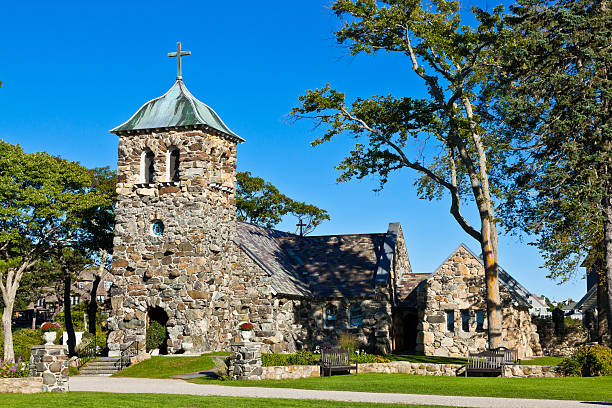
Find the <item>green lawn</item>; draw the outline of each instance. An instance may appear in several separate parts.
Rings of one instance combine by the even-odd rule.
[[[176,375],[212,369],[214,366],[214,356],[226,356],[230,353],[218,352],[216,353],[210,353],[199,356],[189,357],[174,357],[156,356],[142,362],[129,367],[115,374],[116,377],[130,377],[153,378],[169,378]]]
[[[563,357],[536,357],[530,360],[523,360],[521,361],[521,365],[532,365],[551,366],[555,366],[560,364],[563,359]]]
[[[106,407],[117,408],[145,407],[152,408],[202,407],[211,408],[265,408],[269,407],[276,408],[316,408],[323,406],[334,408],[387,408],[408,407],[415,408],[420,407],[425,408],[429,406],[417,405],[377,404],[346,402],[279,399],[249,398],[222,397],[216,396],[198,396],[151,394],[122,394],[79,392],[71,392],[63,394],[49,393],[28,395],[0,394],[0,406],[15,408],[46,408],[50,407],[73,408],[102,408]]]
[[[197,383],[215,383],[236,386],[291,388],[323,390],[340,390],[355,391],[468,396],[483,396],[517,398],[583,400],[612,402],[612,377],[583,378],[579,377],[547,378],[531,378],[453,377],[425,376],[401,374],[389,374],[367,373],[357,375],[340,375],[329,378],[314,377],[295,380],[231,381],[221,382],[205,378],[198,378],[190,381]]]

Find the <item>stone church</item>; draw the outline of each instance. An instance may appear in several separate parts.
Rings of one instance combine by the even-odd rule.
[[[135,341],[144,347],[146,327],[153,320],[167,326],[168,338],[161,352],[184,353],[225,350],[239,337],[237,327],[242,322],[249,321],[255,324],[255,340],[263,342],[264,352],[292,352],[337,343],[340,333],[352,333],[366,351],[381,353],[405,351],[437,355],[457,356],[486,348],[486,320],[484,316],[484,270],[481,260],[462,245],[433,274],[416,274],[412,272],[401,225],[393,222],[381,233],[320,236],[300,236],[236,221],[235,201],[236,147],[245,140],[232,132],[211,108],[194,97],[187,89],[181,77],[180,66],[176,83],[165,94],[144,104],[129,120],[111,131],[118,136],[118,175],[113,264],[112,310],[109,320],[110,333],[108,340],[110,355],[116,355]],[[537,354],[539,348],[535,327],[531,323],[522,287],[506,273],[501,290],[504,301],[504,331],[506,346],[520,349],[522,357]]]

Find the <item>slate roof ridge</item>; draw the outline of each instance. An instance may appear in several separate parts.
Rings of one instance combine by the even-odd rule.
[[[598,286],[594,284],[580,300],[575,303],[574,308],[577,309],[583,310],[583,305],[589,301],[592,297],[596,295],[597,293]]]
[[[379,232],[377,233],[362,233],[340,234],[318,235],[312,235],[300,236],[295,234],[291,234],[296,237],[301,238],[316,238],[337,237],[351,237],[356,236],[354,237],[363,236],[368,236],[377,235],[382,236],[386,234],[385,232]]]

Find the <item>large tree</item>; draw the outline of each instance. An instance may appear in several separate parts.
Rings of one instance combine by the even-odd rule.
[[[279,224],[285,215],[292,215],[304,223],[301,231],[304,235],[311,232],[324,221],[329,220],[329,215],[326,211],[311,204],[294,200],[283,194],[273,185],[262,178],[254,176],[249,172],[237,172],[237,179],[236,206],[238,220],[271,228]]]
[[[39,262],[49,260],[52,253],[60,248],[69,247],[75,243],[76,232],[82,224],[84,215],[90,207],[100,204],[104,198],[91,189],[91,174],[79,164],[58,158],[45,153],[25,153],[22,148],[0,140],[0,288],[4,305],[2,320],[4,340],[4,359],[14,359],[11,322],[15,300],[21,282],[24,275],[32,272],[32,268]]]
[[[378,176],[381,189],[392,173],[405,169],[415,170],[420,176],[417,182],[419,197],[429,199],[449,197],[451,201],[450,212],[464,231],[479,242],[482,249],[486,278],[489,347],[501,347],[501,332],[502,312],[500,302],[497,256],[497,232],[489,170],[495,163],[498,152],[494,138],[481,124],[482,108],[475,103],[485,83],[484,79],[496,58],[501,24],[500,7],[490,13],[474,9],[477,28],[462,25],[458,1],[436,0],[427,1],[411,0],[336,0],[331,7],[338,17],[346,17],[344,26],[335,33],[338,43],[348,44],[351,54],[382,52],[396,53],[406,57],[406,66],[416,75],[396,79],[401,81],[420,79],[428,90],[422,98],[389,95],[355,99],[349,103],[344,94],[328,86],[307,93],[299,98],[302,105],[293,110],[294,117],[315,119],[327,127],[326,133],[314,141],[315,145],[326,142],[343,133],[351,133],[356,140],[354,147],[337,167],[341,172],[338,181],[344,181],[374,175]],[[468,198],[478,209],[479,225],[473,226],[462,215],[461,206]]]
[[[98,313],[97,291],[105,270],[110,267],[113,248],[114,224],[115,219],[114,212],[114,207],[116,199],[116,172],[106,167],[90,170],[92,181],[92,190],[98,192],[104,199],[99,205],[90,207],[85,215],[83,227],[84,233],[82,245],[88,250],[92,264],[97,264],[97,268],[91,269],[94,278],[90,293],[90,299],[87,312],[88,316],[88,329],[91,334],[96,335],[96,317]]]
[[[488,87],[495,92],[488,96],[496,108],[490,122],[501,131],[506,145],[516,153],[509,157],[500,177],[508,177],[509,183],[505,186],[506,200],[502,208],[508,229],[526,231],[537,236],[535,244],[542,252],[552,277],[564,280],[574,274],[582,258],[592,250],[591,259],[605,259],[605,280],[610,291],[612,287],[612,134],[611,130],[612,76],[612,12],[605,0],[519,0],[507,19],[509,26],[507,48],[501,53],[504,57],[495,80],[497,87]],[[608,312],[608,327],[612,327],[612,314]],[[612,297],[608,296],[608,309],[612,308]]]

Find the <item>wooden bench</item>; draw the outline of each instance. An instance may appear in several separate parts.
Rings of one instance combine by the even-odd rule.
[[[464,375],[467,377],[468,373],[485,373],[500,374],[503,378],[505,365],[504,360],[504,354],[491,351],[485,351],[475,354],[469,353],[468,361],[465,367]]]
[[[504,363],[507,364],[520,364],[520,360],[518,356],[518,350],[513,349],[509,349],[503,346],[490,350],[496,353],[500,353],[504,355]]]
[[[338,349],[329,349],[327,350],[323,350],[321,356],[321,372],[322,376],[326,375],[331,376],[332,371],[350,371],[351,369],[355,369],[355,376],[358,372],[358,363],[354,361],[350,360],[350,356],[348,350]]]

